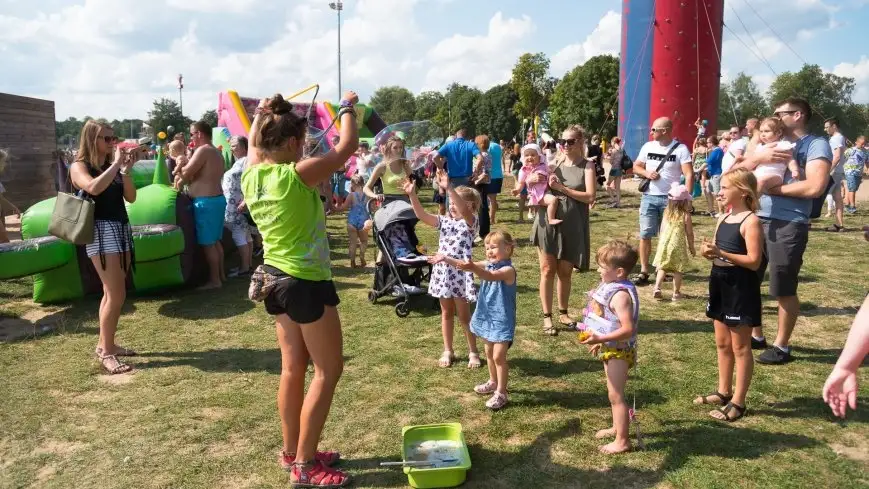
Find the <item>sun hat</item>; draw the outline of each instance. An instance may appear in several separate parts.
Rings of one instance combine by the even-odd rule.
[[[685,185],[673,182],[669,191],[668,194],[670,200],[679,201],[691,200],[692,198],[691,194]]]

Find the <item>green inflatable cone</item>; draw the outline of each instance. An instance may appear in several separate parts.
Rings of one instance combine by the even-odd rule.
[[[152,184],[158,184],[169,185],[171,184],[165,157],[162,146],[159,146],[157,152],[157,157],[153,180]]]

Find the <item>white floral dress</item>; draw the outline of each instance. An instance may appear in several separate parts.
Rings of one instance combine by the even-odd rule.
[[[438,216],[439,242],[438,253],[462,261],[472,259],[472,244],[476,234],[477,224],[475,216],[473,225],[469,225],[464,219],[455,219],[444,216]],[[443,262],[433,266],[429,288],[429,295],[438,298],[462,298],[470,302],[476,301],[477,294],[475,290],[473,273],[460,270]]]

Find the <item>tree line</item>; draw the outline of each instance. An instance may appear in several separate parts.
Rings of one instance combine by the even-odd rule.
[[[550,60],[542,53],[526,53],[519,57],[513,69],[510,81],[495,86],[485,91],[457,83],[450,84],[444,92],[426,91],[415,96],[408,88],[397,86],[379,87],[372,96],[370,104],[387,124],[411,120],[430,120],[441,128],[445,134],[451,134],[460,128],[466,128],[470,134],[488,134],[496,139],[523,139],[523,133],[536,117],[540,117],[542,129],[556,132],[571,124],[579,124],[606,137],[616,135],[617,98],[619,74],[619,59],[609,55],[596,56],[576,67],[560,79],[550,76]]]
[[[765,95],[761,94],[759,88],[750,75],[740,72],[734,80],[721,86],[717,121],[720,129],[739,124],[743,125],[748,118],[757,117],[761,118],[771,115],[776,103],[790,96],[798,96],[808,100],[812,107],[814,115],[809,125],[811,132],[821,135],[825,119],[834,117],[839,119],[841,129],[844,135],[852,140],[861,134],[866,135],[869,128],[869,104],[853,103],[853,96],[856,86],[854,79],[824,72],[818,65],[805,64],[798,72],[786,72],[779,74],[770,86]]]
[[[70,117],[63,121],[56,121],[56,134],[58,146],[77,146],[78,138],[85,123],[94,119],[98,122],[111,126],[116,136],[121,139],[133,139],[148,136],[153,138],[154,134],[164,131],[168,133],[169,137],[178,132],[187,132],[189,127],[194,121],[182,113],[180,105],[176,101],[165,98],[154,100],[152,109],[148,113],[148,119],[127,119],[110,121],[104,118],[95,118],[87,116],[80,120],[74,117]],[[207,122],[213,127],[217,127],[218,119],[216,110],[208,110],[199,119]],[[168,131],[169,127],[173,127],[173,131]]]
[[[549,59],[544,53],[527,53],[520,56],[513,67],[510,80],[484,91],[454,82],[443,91],[425,91],[416,95],[405,87],[384,85],[375,91],[370,102],[387,124],[413,120],[431,120],[448,135],[463,127],[471,134],[488,134],[496,139],[523,139],[523,133],[538,116],[541,129],[556,134],[571,124],[580,124],[592,133],[609,139],[617,133],[619,58],[609,55],[595,56],[558,78],[551,76]],[[869,134],[869,104],[854,103],[855,79],[824,72],[818,65],[806,64],[799,71],[780,73],[763,95],[751,76],[743,73],[720,88],[717,122],[720,129],[739,124],[743,125],[748,118],[770,116],[776,102],[790,96],[801,96],[809,101],[817,115],[811,122],[810,129],[820,135],[825,118],[837,117],[846,136],[853,139],[859,134]],[[176,101],[162,97],[154,102],[147,119],[97,120],[111,125],[118,137],[125,138],[165,131],[171,125],[176,132],[185,131],[193,121],[184,115]],[[87,117],[81,120],[72,117],[56,124],[58,144],[74,145]],[[217,111],[209,110],[200,117],[213,126],[217,125]],[[143,130],[143,123],[147,123],[151,130]]]

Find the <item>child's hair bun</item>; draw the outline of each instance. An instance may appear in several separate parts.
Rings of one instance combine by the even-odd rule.
[[[275,115],[283,115],[292,112],[293,108],[292,104],[284,99],[281,94],[276,94],[268,100],[267,105],[268,109]]]

